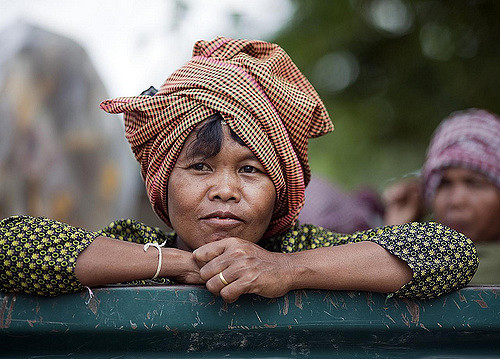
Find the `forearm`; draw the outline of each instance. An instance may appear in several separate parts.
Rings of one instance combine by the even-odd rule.
[[[146,252],[143,245],[104,237],[99,237],[78,256],[75,269],[75,275],[82,284],[88,286],[96,286],[117,283],[122,283],[137,280],[143,280],[152,278],[156,272],[159,261],[159,254],[157,249],[151,246]],[[189,271],[195,271],[197,267],[190,253],[173,248],[162,248],[162,259],[160,273],[157,277],[178,278],[184,275]]]
[[[359,290],[388,293],[396,291],[412,279],[412,271],[406,263],[377,244],[372,242],[360,242],[332,247],[326,247],[289,254],[283,254],[287,259],[290,270],[289,275],[290,290],[299,289]]]

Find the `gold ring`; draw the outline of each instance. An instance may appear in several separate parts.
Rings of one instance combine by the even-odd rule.
[[[219,272],[218,277],[219,275],[219,278],[224,285],[225,286],[227,286],[229,284],[224,277],[222,273],[223,272]]]

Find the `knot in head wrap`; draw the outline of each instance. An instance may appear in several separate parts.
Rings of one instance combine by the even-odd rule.
[[[468,169],[483,174],[500,189],[500,118],[484,110],[476,109],[471,109],[453,113],[440,124],[434,134],[428,149],[425,163],[422,171],[425,197],[429,202],[434,196],[441,179],[443,170],[449,167],[458,167]]]
[[[304,191],[310,177],[307,153],[308,139],[325,134],[333,130],[333,125],[318,94],[285,52],[278,45],[260,41],[236,40],[220,37],[210,41],[198,41],[194,46],[192,58],[169,77],[154,96],[123,97],[105,101],[101,104],[101,108],[110,113],[124,113],[126,136],[139,163],[150,201],[155,211],[163,221],[170,225],[167,204],[167,186],[170,173],[188,135],[197,124],[216,112],[220,113],[232,130],[241,138],[262,164],[276,187],[276,203],[272,220],[265,236],[270,236],[284,231],[294,223],[304,202]]]

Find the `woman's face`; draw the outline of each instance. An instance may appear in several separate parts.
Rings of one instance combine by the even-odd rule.
[[[465,234],[474,241],[481,242],[500,240],[500,192],[497,187],[490,182],[485,176],[476,172],[461,168],[449,168],[444,171],[441,183],[436,192],[433,203],[433,208],[436,219],[440,222]]]
[[[194,157],[188,156],[188,146],[196,137],[195,131],[188,137],[169,178],[168,187],[168,212],[171,223],[178,236],[178,247],[193,250],[207,243],[230,237],[238,237],[255,243],[259,241],[265,232],[271,220],[276,197],[274,185],[261,164],[248,148],[239,144],[231,137],[228,127],[223,124],[222,129],[224,135],[220,153],[205,160],[202,156]]]

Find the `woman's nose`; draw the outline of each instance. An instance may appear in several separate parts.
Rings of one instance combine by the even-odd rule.
[[[241,186],[240,180],[236,174],[225,173],[221,173],[221,174],[213,176],[212,181],[210,188],[208,192],[208,196],[210,200],[218,200],[226,202],[229,201],[239,202],[241,198],[240,186]]]
[[[467,205],[469,196],[468,190],[466,186],[460,185],[455,185],[457,186],[453,186],[453,188],[450,194],[449,198],[449,202],[452,206],[457,207]]]

